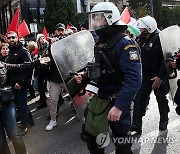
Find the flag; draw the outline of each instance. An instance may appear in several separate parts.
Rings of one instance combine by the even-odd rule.
[[[139,29],[134,26],[128,25],[128,30],[136,36],[140,35],[140,31],[138,30]]]
[[[127,6],[123,11],[120,17],[120,20],[126,24],[127,24],[128,28],[128,30],[132,33],[137,36],[140,34],[140,30],[139,32],[138,28],[136,28],[136,20],[131,11],[130,12]]]
[[[7,29],[6,34],[10,31],[14,31],[14,32],[18,33],[19,17],[20,8],[18,7],[14,15],[12,20]]]
[[[127,6],[123,11],[120,17],[120,20],[126,24],[128,24],[131,20],[131,19],[130,13]]]
[[[23,19],[23,21],[18,28],[18,36],[20,37],[24,37],[30,34],[29,28],[28,27],[25,21]]]
[[[47,27],[44,27],[42,33],[46,38],[48,38],[48,34],[46,28]]]

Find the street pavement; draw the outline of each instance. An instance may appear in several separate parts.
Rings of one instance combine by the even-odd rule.
[[[81,123],[78,119],[74,110],[72,109],[69,101],[66,101],[65,104],[61,105],[58,117],[58,125],[51,131],[46,131],[45,128],[49,121],[46,118],[46,114],[47,116],[49,110],[48,107],[38,110],[36,108],[37,104],[32,103],[39,98],[36,98],[30,102],[29,101],[29,106],[33,115],[35,122],[35,126],[30,128],[27,134],[23,138],[24,141],[29,154],[88,154],[88,151],[84,142],[80,138],[81,127]],[[180,154],[180,117],[176,115],[175,111],[175,107],[170,99],[169,103],[170,107],[169,120],[168,130],[161,132],[158,130],[159,120],[159,115],[158,108],[154,94],[152,94],[151,97],[150,104],[149,104],[146,116],[143,119],[143,132],[141,136],[137,136],[137,140],[135,142],[132,147],[133,154]],[[106,149],[106,154],[115,154],[114,150],[114,146],[111,142],[110,145]],[[11,143],[9,143],[11,148],[12,154],[15,154]]]

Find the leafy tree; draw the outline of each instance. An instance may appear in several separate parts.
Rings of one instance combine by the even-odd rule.
[[[45,17],[44,18],[44,23],[49,33],[53,33],[55,28],[56,24],[62,22],[60,23],[68,24],[69,22],[74,23],[76,23],[75,17],[76,15],[75,11],[75,7],[72,1],[73,0],[46,0],[46,7],[44,13]]]
[[[180,11],[180,6],[177,6],[172,8],[164,7],[162,8],[161,11],[163,15],[162,18],[162,22],[163,28],[165,28],[172,25],[180,25],[180,15],[179,17]]]
[[[139,18],[144,16],[150,13],[149,6],[148,5],[148,1],[150,0],[129,0],[130,5],[136,17]]]
[[[135,13],[135,14],[137,18],[142,17],[148,15],[150,15],[150,0],[130,0],[130,5]],[[162,14],[161,7],[162,9],[162,4],[161,0],[153,0],[153,4],[154,16],[157,21],[158,21],[158,24],[161,28],[162,24]]]

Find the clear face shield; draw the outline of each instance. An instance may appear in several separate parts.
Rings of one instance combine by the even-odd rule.
[[[89,16],[89,30],[92,31],[98,30],[108,26],[108,22],[106,20],[105,16],[105,12],[93,12],[95,13],[90,13]]]

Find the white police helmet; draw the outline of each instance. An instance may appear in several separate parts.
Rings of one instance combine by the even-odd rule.
[[[147,29],[148,32],[151,33],[152,33],[157,30],[157,23],[155,19],[153,17],[149,16],[144,16],[146,17],[140,18],[138,19],[137,24],[137,28],[142,29],[144,28]]]
[[[89,15],[89,27],[91,31],[97,30],[112,25],[127,25],[121,21],[120,20],[120,13],[117,7],[111,2],[101,2],[97,4],[91,9],[91,11]]]

